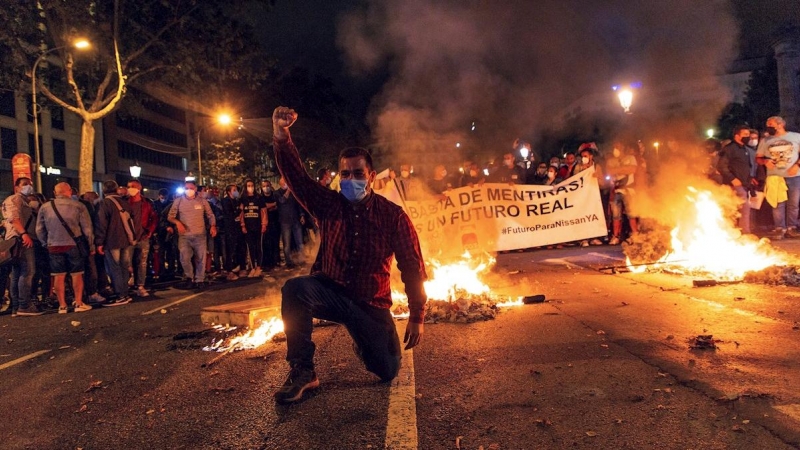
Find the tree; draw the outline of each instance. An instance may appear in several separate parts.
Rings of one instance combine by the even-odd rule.
[[[750,114],[747,121],[754,127],[763,127],[768,117],[779,114],[780,108],[780,98],[778,84],[777,62],[771,54],[767,59],[767,63],[763,68],[753,71],[748,82],[748,85],[743,106],[748,110]]]
[[[239,138],[226,141],[222,144],[211,143],[214,152],[211,152],[211,156],[205,160],[205,175],[214,180],[214,185],[219,185],[226,186],[230,184],[239,184],[242,182],[241,167],[244,160],[241,151],[241,147],[244,142],[244,138]]]
[[[21,82],[31,80],[30,67],[46,51],[62,50],[57,55],[61,63],[44,67],[37,74],[36,85],[49,100],[80,116],[82,121],[79,184],[81,192],[91,190],[94,155],[94,122],[116,109],[126,92],[126,87],[156,81],[189,94],[203,93],[205,99],[224,83],[234,81],[253,87],[265,78],[270,60],[262,56],[249,27],[236,20],[235,11],[241,3],[234,0],[165,1],[161,0],[98,2],[94,0],[41,0],[34,2],[26,0],[5,0],[0,7],[0,15],[5,25],[0,31],[0,56],[5,61],[0,71],[0,82],[4,87],[17,88]],[[86,37],[92,44],[91,55],[74,56],[69,42],[77,36]]]

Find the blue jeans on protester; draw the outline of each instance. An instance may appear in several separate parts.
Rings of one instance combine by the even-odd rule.
[[[786,177],[785,180],[788,189],[787,193],[788,201],[779,203],[777,207],[773,209],[773,218],[775,228],[785,230],[788,228],[797,229],[798,225],[798,214],[800,211],[800,175],[793,177]]]
[[[207,239],[205,234],[198,234],[196,235],[180,235],[178,243],[181,263],[185,277],[199,283],[205,281],[205,264],[207,249]],[[194,268],[192,263],[194,258]]]
[[[35,247],[26,248],[24,247],[18,260],[12,264],[10,293],[11,295],[11,305],[14,310],[19,309],[28,309],[31,298],[31,291],[35,268]]]
[[[288,224],[281,223],[281,239],[284,251],[285,265],[290,266],[302,263],[303,259],[302,255],[303,249],[303,234],[302,225],[298,222],[294,223]],[[299,256],[297,262],[293,261],[292,256],[292,244],[294,240],[295,250]]]
[[[124,298],[129,296],[129,288],[128,283],[130,276],[132,245],[123,249],[104,249],[106,264],[113,288],[120,298]]]
[[[299,367],[314,370],[314,361],[315,345],[311,338],[313,327],[313,317],[339,323],[345,326],[356,344],[358,355],[363,361],[367,369],[386,382],[396,377],[399,371],[401,358],[400,344],[393,318],[389,310],[376,307],[350,299],[346,294],[346,290],[329,280],[315,276],[302,276],[287,280],[282,289],[282,303],[281,312],[287,338],[287,360],[292,368]]]

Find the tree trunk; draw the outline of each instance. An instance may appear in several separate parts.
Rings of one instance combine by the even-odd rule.
[[[81,128],[81,141],[79,167],[79,195],[93,190],[94,154],[95,130],[92,120],[84,119]]]

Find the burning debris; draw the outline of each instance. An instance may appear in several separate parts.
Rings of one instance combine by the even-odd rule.
[[[509,300],[504,302],[487,293],[477,294],[472,294],[463,289],[456,289],[453,296],[449,299],[445,300],[432,299],[427,302],[424,323],[452,322],[459,323],[469,323],[494,319],[498,312],[500,307],[522,304],[522,300],[515,301]],[[395,318],[408,318],[407,302],[401,300],[393,305],[392,312]],[[404,296],[394,292],[395,298],[399,297],[405,300]]]
[[[670,231],[662,224],[648,223],[639,234],[632,236],[622,248],[627,256],[627,265],[631,272],[659,271],[703,278],[697,286],[717,285],[726,282],[737,282],[744,279],[757,281],[760,277],[748,275],[755,271],[767,271],[761,278],[776,282],[775,272],[785,273],[784,267],[792,260],[791,256],[772,247],[768,239],[759,239],[751,235],[742,235],[725,213],[711,191],[698,189],[688,186],[685,200],[692,206]],[[800,275],[794,282],[800,284]],[[787,278],[791,281],[791,274],[787,273]]]

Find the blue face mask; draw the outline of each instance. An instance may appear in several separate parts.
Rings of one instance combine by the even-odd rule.
[[[351,203],[356,203],[364,199],[366,195],[367,180],[361,180],[345,179],[340,181],[341,192]]]
[[[239,197],[240,196],[238,191],[233,191],[232,190],[231,195],[233,199],[238,199]]]

